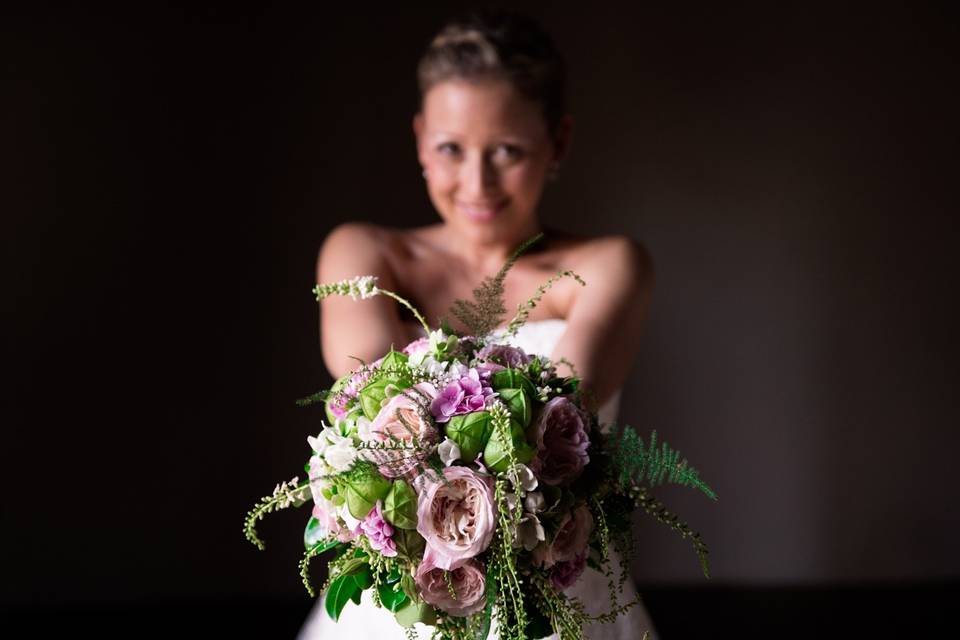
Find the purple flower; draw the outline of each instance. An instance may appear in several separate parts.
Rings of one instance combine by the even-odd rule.
[[[361,529],[367,537],[372,548],[380,552],[383,556],[394,557],[397,555],[396,545],[392,538],[394,531],[393,527],[385,520],[382,514],[382,501],[378,499],[375,506],[361,523]]]
[[[487,398],[494,395],[494,391],[489,385],[490,371],[486,370],[483,375],[475,368],[465,370],[463,375],[448,384],[437,396],[431,404],[431,412],[438,423],[447,423],[452,416],[484,410]]]
[[[526,365],[531,362],[531,358],[520,348],[501,344],[489,344],[481,349],[477,354],[477,358],[494,362],[512,368],[518,368]]]
[[[568,484],[577,478],[589,461],[588,448],[590,443],[588,434],[589,428],[589,416],[566,397],[556,397],[548,402],[543,408],[537,421],[533,424],[531,439],[535,441],[538,451],[537,456],[529,465],[539,479],[545,484],[555,486]]]
[[[557,562],[553,567],[550,573],[550,578],[553,585],[557,590],[562,591],[572,586],[585,570],[587,553],[583,553],[578,555],[572,560]]]

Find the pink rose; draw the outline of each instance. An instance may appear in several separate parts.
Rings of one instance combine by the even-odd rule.
[[[439,432],[429,419],[429,405],[438,392],[430,383],[423,382],[399,393],[388,401],[369,425],[358,428],[358,434],[361,440],[374,447],[360,450],[366,459],[378,465],[381,474],[389,478],[395,478],[411,472],[431,453],[432,447],[439,439]]]
[[[409,356],[424,353],[428,351],[430,345],[428,337],[422,337],[413,341],[403,348],[402,352]]]
[[[486,603],[485,590],[485,577],[482,567],[476,559],[465,560],[449,572],[449,583],[445,570],[435,565],[434,558],[428,550],[416,572],[415,579],[421,597],[428,603],[453,616],[463,617],[477,613],[483,609]],[[455,599],[450,592],[451,584],[456,595]]]
[[[593,529],[593,519],[589,509],[585,503],[581,503],[578,507],[567,513],[561,518],[556,534],[550,544],[542,543],[533,550],[533,558],[535,563],[549,569],[558,563],[572,561],[578,556],[586,553],[590,535]]]
[[[418,496],[417,530],[426,541],[428,550],[432,553],[436,567],[449,570],[461,562],[479,554],[489,546],[496,526],[495,513],[493,502],[492,479],[488,476],[482,476],[464,466],[451,466],[444,469],[442,479],[434,478],[423,483]]]
[[[588,448],[590,443],[588,435],[590,422],[589,416],[566,397],[556,397],[548,402],[543,408],[537,421],[533,424],[531,438],[536,444],[538,451],[537,456],[529,465],[543,483],[554,486],[568,484],[577,478],[589,461]]]

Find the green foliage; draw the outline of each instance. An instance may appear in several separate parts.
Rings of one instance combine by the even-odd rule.
[[[486,411],[477,411],[475,412],[453,416],[449,421],[446,428],[446,436],[458,445],[460,450],[461,458],[466,461],[471,462],[481,453],[489,440],[492,429],[490,413]]]
[[[536,397],[537,394],[536,389],[531,380],[518,369],[508,368],[494,373],[491,379],[491,386],[495,391],[499,391],[503,389],[522,389],[531,397]]]
[[[523,389],[515,388],[513,389],[502,389],[499,394],[500,400],[505,404],[513,419],[520,424],[522,428],[525,428],[531,423],[533,407],[527,394]]]
[[[645,481],[652,487],[668,482],[698,489],[710,498],[716,500],[716,494],[699,476],[698,472],[690,466],[685,458],[681,460],[679,452],[672,450],[665,441],[657,449],[657,433],[653,430],[650,440],[650,445],[646,446],[641,436],[630,426],[625,426],[611,434],[608,440],[608,450],[612,464],[612,475],[615,482],[625,489]]]
[[[310,395],[296,400],[295,404],[300,407],[305,407],[320,403],[325,402],[331,393],[331,390],[321,390]]]
[[[503,282],[509,270],[520,256],[534,243],[541,239],[542,233],[522,243],[504,264],[495,276],[485,278],[481,284],[473,290],[474,301],[456,299],[449,312],[466,326],[471,336],[484,336],[489,334],[498,327],[506,310],[503,297],[504,291]]]
[[[373,465],[368,462],[358,461],[351,470],[337,476],[335,480],[340,494],[345,496],[348,508],[353,517],[361,520],[366,517],[377,501],[385,498],[392,485],[391,481],[381,475]]]
[[[633,492],[634,502],[647,513],[663,524],[668,526],[680,535],[684,539],[690,539],[698,556],[705,577],[709,579],[709,571],[707,558],[708,552],[707,546],[702,540],[699,533],[692,531],[686,523],[680,520],[677,515],[669,511],[649,493],[646,487],[636,487]]]
[[[256,533],[256,523],[264,518],[267,514],[293,506],[298,507],[305,503],[310,498],[309,480],[298,483],[296,477],[285,483],[281,483],[276,486],[272,495],[263,497],[247,514],[244,524],[245,538],[261,550],[265,550],[265,545]]]
[[[395,617],[398,623],[404,627],[412,627],[417,621],[426,624],[433,624],[437,622],[437,617],[436,612],[432,606],[424,602],[417,602],[410,599],[406,605],[401,608],[395,613]]]
[[[417,523],[417,495],[411,486],[402,479],[395,479],[384,500],[383,507],[383,517],[396,528],[405,529],[416,529]]]
[[[573,277],[581,286],[586,286],[585,281],[577,274],[570,270],[564,270],[559,272],[538,288],[536,293],[529,299],[525,302],[519,305],[517,313],[507,326],[506,331],[511,335],[515,335],[517,331],[526,321],[531,310],[536,307],[541,300],[544,294],[559,280],[564,277]]]
[[[524,427],[514,419],[509,419],[509,439],[497,433],[489,439],[484,450],[484,462],[487,467],[498,473],[503,473],[518,463],[526,464],[536,456],[537,450],[526,442]]]

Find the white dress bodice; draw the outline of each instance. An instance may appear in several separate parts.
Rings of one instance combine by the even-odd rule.
[[[335,622],[325,613],[322,599],[318,599],[296,640],[405,640],[404,630],[396,622],[393,615],[388,610],[376,607],[368,590],[363,594],[360,606],[350,603],[343,609],[339,621]],[[657,640],[658,635],[642,603],[631,608],[627,614],[620,617],[614,623],[591,625],[585,628],[585,639],[590,640],[639,640],[646,629],[650,631],[650,640]],[[507,337],[506,342],[519,347],[529,354],[553,356],[553,350],[566,328],[567,322],[561,318],[526,322],[514,336]],[[610,607],[607,580],[599,572],[588,569],[567,593],[583,601],[589,613],[597,614],[606,612]],[[616,421],[620,397],[619,389],[597,412],[602,426]],[[416,624],[417,638],[427,640],[431,637],[433,628],[420,624]],[[628,579],[621,597],[621,602],[632,600],[636,592]],[[548,640],[558,640],[554,634]],[[615,568],[618,561],[614,557],[613,562]]]

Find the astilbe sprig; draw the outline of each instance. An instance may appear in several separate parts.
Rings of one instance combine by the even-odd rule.
[[[531,310],[537,306],[546,292],[559,280],[564,277],[571,277],[584,287],[587,283],[577,274],[571,270],[565,270],[559,272],[553,276],[537,289],[536,293],[526,301],[518,306],[517,312],[513,319],[509,322],[506,328],[506,333],[510,335],[515,335],[521,326],[526,322]],[[495,323],[491,329],[497,326]]]
[[[365,299],[378,295],[383,295],[393,299],[411,311],[423,328],[429,333],[430,327],[420,312],[408,301],[392,291],[380,288],[376,284],[378,277],[367,275],[365,276],[356,276],[352,278],[331,283],[317,284],[312,291],[315,295],[318,302],[332,295],[350,296],[354,300]]]
[[[699,533],[692,530],[687,523],[679,519],[677,515],[667,510],[665,506],[650,494],[648,488],[641,486],[637,486],[632,489],[631,494],[635,504],[658,521],[668,526],[680,535],[682,539],[690,539],[698,556],[704,576],[709,579],[709,570],[707,557],[709,552]]]
[[[258,537],[256,529],[256,523],[264,518],[267,514],[293,506],[299,507],[310,497],[309,480],[298,482],[298,476],[289,481],[277,484],[272,494],[264,497],[247,513],[244,524],[245,538],[261,550],[265,550],[265,543]]]

